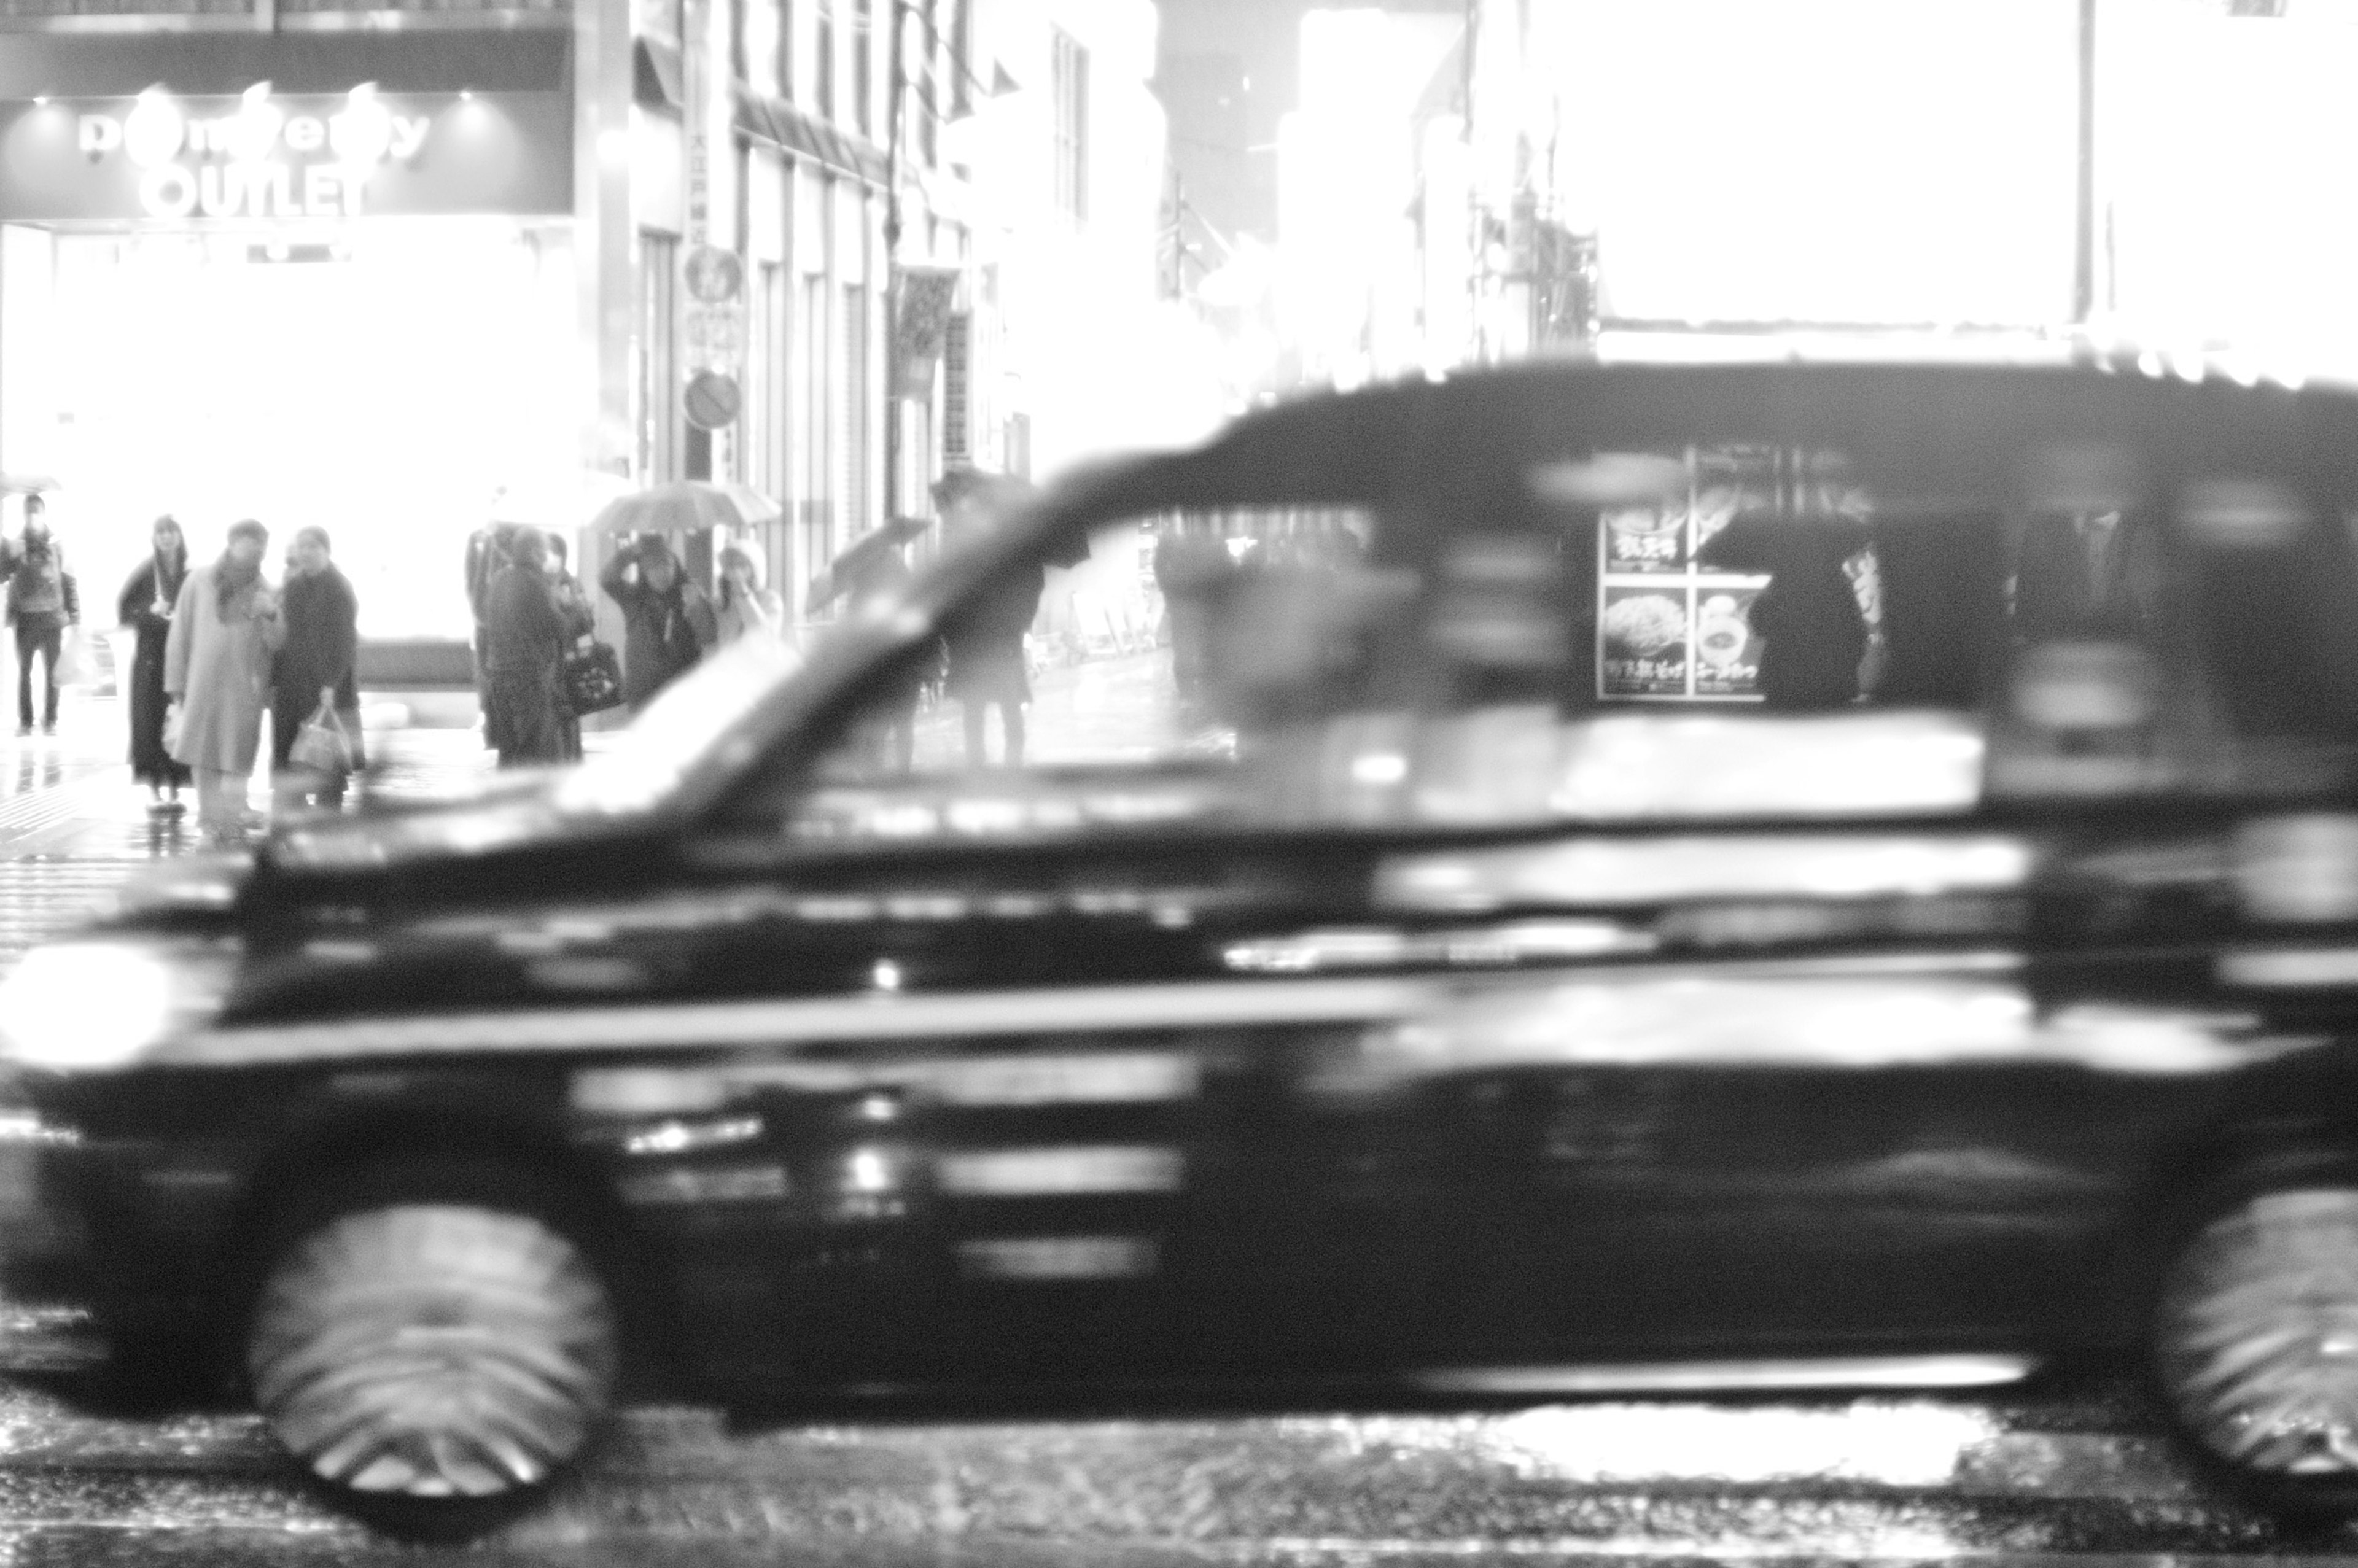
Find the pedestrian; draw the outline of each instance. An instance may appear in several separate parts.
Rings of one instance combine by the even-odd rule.
[[[488,596],[488,670],[492,719],[502,739],[498,765],[505,767],[564,762],[559,710],[558,667],[568,643],[567,626],[548,569],[546,537],[537,530],[521,530],[513,537],[506,564],[492,580]]]
[[[723,547],[716,559],[720,578],[715,598],[716,645],[726,645],[752,633],[774,642],[785,635],[782,603],[776,595],[761,586],[756,557],[741,546],[732,545]]]
[[[135,649],[126,687],[130,736],[130,762],[135,781],[150,787],[149,814],[176,817],[185,813],[178,791],[190,781],[189,771],[168,753],[163,740],[167,703],[164,686],[166,647],[177,600],[189,569],[185,535],[177,520],[168,514],[157,518],[151,529],[151,557],[131,574],[118,597],[117,623],[135,629]]]
[[[551,532],[546,535],[548,571],[556,601],[564,622],[565,651],[571,652],[594,634],[595,609],[576,577],[568,569],[568,546],[561,534]],[[563,662],[560,658],[557,700],[560,757],[568,762],[583,758],[580,716],[572,709],[563,678]]]
[[[353,746],[352,765],[359,766],[361,727],[356,687],[357,597],[348,579],[333,562],[330,537],[323,528],[307,525],[294,535],[282,596],[284,639],[276,657],[272,700],[272,761],[282,803],[298,806],[308,797],[329,810],[342,803],[346,775],[323,775],[290,766],[292,747],[302,726],[323,707],[335,715]]]
[[[66,629],[79,621],[78,588],[45,516],[45,504],[38,494],[27,494],[25,503],[25,518],[20,539],[0,554],[0,575],[8,580],[6,620],[14,629],[17,663],[18,736],[31,736],[35,720],[31,685],[33,659],[37,654],[44,660],[44,696],[41,712],[41,732],[55,734],[59,704],[58,665]]]
[[[198,795],[200,827],[215,842],[235,842],[247,827],[246,788],[259,752],[262,711],[271,694],[272,657],[285,638],[279,597],[261,577],[261,565],[269,537],[265,527],[247,518],[232,525],[222,557],[189,572],[176,602],[167,644],[164,686],[168,698],[179,710],[177,726],[168,723],[171,755],[192,771]]]
[[[507,564],[509,546],[520,525],[505,522],[488,522],[470,535],[465,550],[464,575],[474,630],[473,665],[478,697],[488,724],[489,708],[487,676],[488,642],[487,621],[489,585],[499,570]],[[496,745],[496,739],[487,733],[487,744]]]
[[[1035,618],[1045,586],[1044,568],[1037,562],[1015,567],[944,626],[942,639],[946,659],[945,693],[960,700],[968,766],[979,769],[987,765],[986,730],[989,709],[995,706],[1001,715],[1002,762],[1011,768],[1022,764],[1026,738],[1023,708],[1030,699],[1025,636]],[[955,503],[947,509],[954,530],[979,525],[968,504]]]
[[[644,535],[616,552],[600,574],[600,586],[622,609],[625,623],[623,665],[625,699],[633,710],[642,707],[663,687],[696,664],[717,633],[709,598],[687,579],[684,568],[661,535]]]
[[[1779,557],[1769,582],[1753,600],[1748,617],[1751,631],[1761,642],[1757,677],[1764,706],[1772,709],[1817,711],[1843,707],[1856,699],[1861,688],[1861,665],[1868,644],[1868,629],[1848,574],[1844,570],[1841,546],[1812,547],[1814,541],[1802,540]]]

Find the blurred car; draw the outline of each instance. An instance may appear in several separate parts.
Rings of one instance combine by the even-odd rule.
[[[532,1498],[642,1388],[752,1404],[880,1389],[1409,1390],[1420,1397],[1984,1383],[2081,1356],[2142,1356],[2197,1454],[2289,1507],[2346,1508],[2358,1484],[2358,401],[2348,393],[2069,365],[1558,363],[1309,398],[1252,416],[1205,448],[1077,474],[836,631],[791,672],[748,651],[709,665],[653,708],[613,753],[471,802],[291,824],[249,856],[179,862],[93,929],[32,953],[0,989],[0,1025],[18,1084],[5,1265],[13,1299],[88,1307],[124,1377],[189,1368],[256,1405],[292,1455],[354,1509],[404,1530],[463,1532]],[[1165,640],[1047,638],[925,693],[946,628],[1045,581],[1042,615],[1160,591]]]

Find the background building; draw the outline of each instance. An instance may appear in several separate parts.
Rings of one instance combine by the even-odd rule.
[[[361,594],[369,637],[457,640],[467,629],[459,568],[465,535],[496,511],[569,530],[613,491],[688,476],[741,481],[784,503],[784,517],[751,538],[796,611],[811,575],[891,510],[929,513],[929,481],[956,463],[1043,474],[1092,449],[1200,434],[1210,403],[1185,386],[1185,331],[1157,287],[1165,140],[1151,89],[1157,16],[1151,0],[4,0],[0,7],[0,470],[50,474],[91,593],[134,564],[155,514],[178,514],[205,554],[237,516],[329,526]],[[718,541],[684,540],[699,567]]]

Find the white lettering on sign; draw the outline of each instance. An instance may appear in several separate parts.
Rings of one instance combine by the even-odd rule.
[[[372,101],[368,105],[330,115],[294,114],[282,121],[237,115],[189,119],[177,150],[155,149],[176,161],[152,161],[139,171],[137,189],[141,210],[150,217],[356,217],[362,213],[365,186],[375,164],[407,163],[423,150],[432,127],[432,116],[389,114]],[[78,116],[77,147],[94,163],[127,152],[124,115],[93,112]],[[326,149],[333,157],[309,161]],[[234,150],[235,161],[222,161]],[[283,161],[287,154],[303,161]]]
[[[142,208],[152,216],[169,218],[186,218],[195,210],[199,198],[198,181],[194,172],[183,166],[168,164],[144,171],[140,178],[139,193]]]

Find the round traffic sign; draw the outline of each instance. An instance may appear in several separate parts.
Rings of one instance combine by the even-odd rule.
[[[684,410],[688,420],[698,428],[714,431],[722,428],[735,421],[741,406],[741,393],[736,379],[724,373],[708,370],[698,372],[688,380],[684,394]]]
[[[685,282],[693,298],[710,305],[735,298],[743,286],[743,264],[735,253],[705,243],[690,251],[685,263]]]

